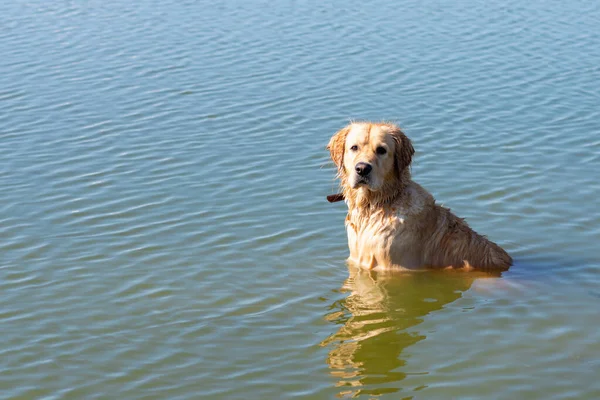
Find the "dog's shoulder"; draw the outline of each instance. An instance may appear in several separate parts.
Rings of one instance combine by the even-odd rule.
[[[407,185],[395,205],[395,209],[397,210],[397,214],[401,217],[407,217],[417,215],[424,211],[436,203],[432,195],[425,189],[417,183],[411,180]]]

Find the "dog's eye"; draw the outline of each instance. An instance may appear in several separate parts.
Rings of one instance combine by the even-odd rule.
[[[386,154],[387,150],[383,147],[382,148],[381,146],[376,148],[376,152],[378,155],[382,155]]]
[[[352,151],[356,151],[358,150],[358,146],[356,145],[354,145],[350,147],[351,152]]]

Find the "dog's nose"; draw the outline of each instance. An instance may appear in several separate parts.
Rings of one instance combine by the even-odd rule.
[[[358,175],[359,175],[363,177],[367,175],[371,172],[372,168],[373,167],[369,164],[364,162],[360,162],[356,164],[355,169]]]

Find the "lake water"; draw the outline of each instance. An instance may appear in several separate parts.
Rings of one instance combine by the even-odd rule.
[[[481,399],[600,399],[600,3],[579,1],[415,2],[222,1],[32,1],[1,3],[0,7],[0,397],[18,399],[277,399],[288,398]],[[348,269],[343,203],[328,204],[324,198],[338,189],[325,147],[331,135],[352,119],[398,121],[415,145],[414,178],[476,229],[509,250],[516,264],[500,278],[458,273],[378,274]]]

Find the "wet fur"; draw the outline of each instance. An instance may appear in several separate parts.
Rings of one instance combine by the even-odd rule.
[[[403,132],[393,123],[352,123],[338,132],[332,137],[327,147],[337,168],[343,194],[348,206],[346,222],[350,252],[349,261],[368,269],[383,269],[396,268],[411,269],[434,268],[456,268],[490,270],[507,270],[512,263],[511,257],[498,245],[472,230],[464,220],[456,216],[448,209],[436,204],[432,195],[411,179],[410,166],[414,152],[412,144]],[[351,158],[352,154],[347,154],[347,138],[352,131],[354,137],[363,138],[365,150],[361,157],[377,163],[377,154],[367,151],[372,141],[380,139],[393,144],[393,165],[388,168],[374,168],[371,174],[379,174],[373,178],[383,181],[381,186],[374,189],[363,186],[354,189],[349,183],[349,174],[353,173],[354,165],[344,158]]]

